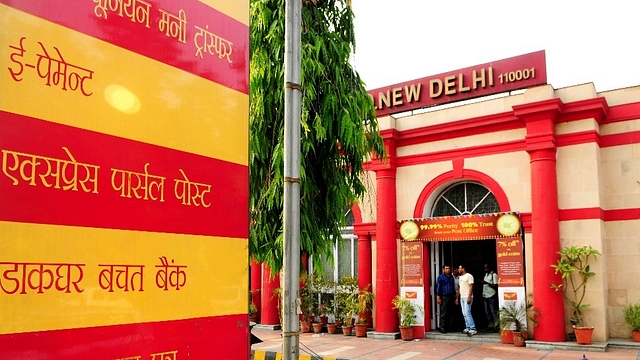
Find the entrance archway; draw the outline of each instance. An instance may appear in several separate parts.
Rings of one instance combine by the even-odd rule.
[[[474,276],[476,284],[474,288],[474,302],[472,308],[472,315],[478,329],[484,328],[488,325],[484,310],[481,285],[484,274],[483,265],[487,262],[495,271],[496,267],[496,242],[494,238],[487,240],[430,242],[429,247],[432,267],[431,272],[431,295],[432,299],[431,320],[432,328],[438,328],[438,311],[433,284],[440,273],[443,265],[449,265],[456,269],[459,264],[464,264],[466,269]],[[498,200],[491,190],[476,181],[459,181],[444,188],[433,198],[431,209],[424,209],[423,217],[432,217],[457,216],[477,214],[494,213],[501,211]],[[464,328],[459,307],[454,311],[454,328]]]

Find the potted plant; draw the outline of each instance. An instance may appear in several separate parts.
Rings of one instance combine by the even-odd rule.
[[[248,314],[250,324],[251,323],[256,323],[257,321],[257,314],[258,310],[257,306],[253,303],[253,292],[249,290],[249,295],[248,299],[249,303]]]
[[[306,333],[311,332],[312,327],[312,323],[314,319],[314,314],[316,306],[315,294],[312,286],[311,277],[304,273],[300,278],[299,294],[300,302],[300,309],[301,313],[300,322],[300,328],[301,332]]]
[[[501,330],[501,341],[504,343],[509,343],[509,335],[506,334],[511,332],[511,342],[516,346],[525,346],[525,341],[528,336],[527,333],[527,323],[531,322],[534,326],[538,324],[537,318],[540,314],[538,310],[534,308],[533,304],[528,298],[525,302],[510,301],[506,301],[499,311],[499,326]]]
[[[347,295],[343,298],[343,305],[344,317],[342,323],[342,329],[344,335],[351,335],[352,330],[354,326],[354,319],[358,312],[357,296],[357,292],[354,292]]]
[[[640,342],[640,300],[637,303],[631,304],[626,305],[624,309],[624,315],[625,321],[629,327],[632,331],[633,338],[635,342]]]
[[[585,326],[583,311],[590,305],[583,303],[585,296],[588,280],[596,274],[590,270],[590,260],[596,260],[601,253],[596,249],[590,246],[567,246],[557,253],[561,256],[555,265],[551,265],[555,270],[555,274],[561,273],[562,283],[550,285],[557,291],[562,291],[564,298],[572,307],[573,313],[570,319],[578,344],[587,345],[591,343],[591,339],[594,328]]]
[[[344,333],[350,335],[351,333],[353,322],[353,318],[357,312],[357,304],[352,294],[357,293],[358,289],[357,279],[347,275],[341,277],[339,280],[335,290],[334,302],[335,320],[338,325],[342,327]]]
[[[257,322],[257,313],[258,309],[257,309],[256,305],[251,302],[249,304],[249,312],[248,310],[249,321],[255,323]]]
[[[358,321],[355,325],[357,337],[366,337],[366,333],[368,325],[366,315],[369,310],[370,312],[374,297],[373,293],[369,291],[370,284],[365,287],[365,288],[358,291],[357,294],[356,304],[358,316]]]
[[[409,299],[396,295],[392,302],[393,308],[398,311],[398,315],[400,322],[400,327],[399,325],[402,340],[407,341],[413,340],[413,329],[412,325],[417,324],[417,319],[416,315],[418,310],[423,314],[423,310],[422,306],[412,303]]]

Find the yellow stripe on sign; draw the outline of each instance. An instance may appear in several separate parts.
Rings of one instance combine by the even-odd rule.
[[[225,0],[199,0],[203,3],[237,20],[246,25],[249,25],[249,0],[235,0],[231,1]]]
[[[7,222],[0,221],[0,230],[0,334],[124,324],[238,314],[247,313],[248,290],[247,240],[198,236]]]
[[[215,158],[248,166],[248,95],[225,87],[189,73],[80,33],[0,4],[0,21],[4,29],[0,34],[0,87],[2,91],[0,98],[0,109],[32,117]],[[75,72],[80,76],[74,79],[76,85],[81,77],[93,72],[76,90],[62,89],[60,78],[55,76],[59,62],[46,60],[45,51],[51,59],[63,58],[67,65],[67,73]],[[169,48],[158,48],[158,51],[173,51]],[[50,61],[49,79],[45,76]],[[176,47],[185,45],[176,41]],[[82,89],[91,96],[83,95]]]

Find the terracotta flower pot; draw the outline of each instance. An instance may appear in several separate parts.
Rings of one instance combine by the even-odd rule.
[[[327,326],[327,332],[330,334],[335,334],[337,331],[337,324],[333,323],[329,323],[325,326]]]
[[[640,342],[640,330],[636,330],[632,331],[633,340],[636,342]]]
[[[356,324],[355,327],[356,333],[356,337],[366,337],[367,335],[367,324]]]
[[[352,332],[353,328],[353,326],[351,325],[343,325],[342,328],[343,334],[346,336],[350,336]]]
[[[323,324],[321,323],[314,323],[312,324],[313,328],[313,332],[317,334],[321,333],[323,328]]]
[[[402,340],[406,341],[410,341],[413,340],[413,327],[411,326],[399,326]]]
[[[306,321],[300,320],[300,331],[303,333],[310,333],[311,331],[312,322],[310,321]]]
[[[511,330],[501,330],[500,333],[501,339],[501,343],[506,344],[513,344],[513,334]]]
[[[574,333],[576,338],[576,342],[579,344],[583,345],[587,345],[591,344],[591,341],[594,328],[592,327],[574,327]]]
[[[524,347],[525,345],[525,337],[522,332],[514,330],[512,330],[513,344],[516,346],[520,347]]]

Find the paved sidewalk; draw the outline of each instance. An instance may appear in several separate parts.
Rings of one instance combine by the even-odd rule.
[[[327,360],[397,360],[416,359],[487,360],[532,360],[536,359],[553,360],[640,360],[640,343],[634,343],[630,340],[621,340],[604,344],[596,344],[592,347],[581,347],[574,343],[553,343],[553,347],[546,343],[528,342],[527,347],[516,347],[510,344],[501,344],[497,334],[479,334],[470,338],[461,334],[451,334],[428,333],[427,336],[434,339],[418,339],[411,341],[374,339],[370,337],[364,338],[324,333],[318,334],[306,333],[300,335],[300,359]],[[264,342],[252,346],[253,360],[277,360],[282,358],[282,339],[278,330],[254,328],[251,332]]]

